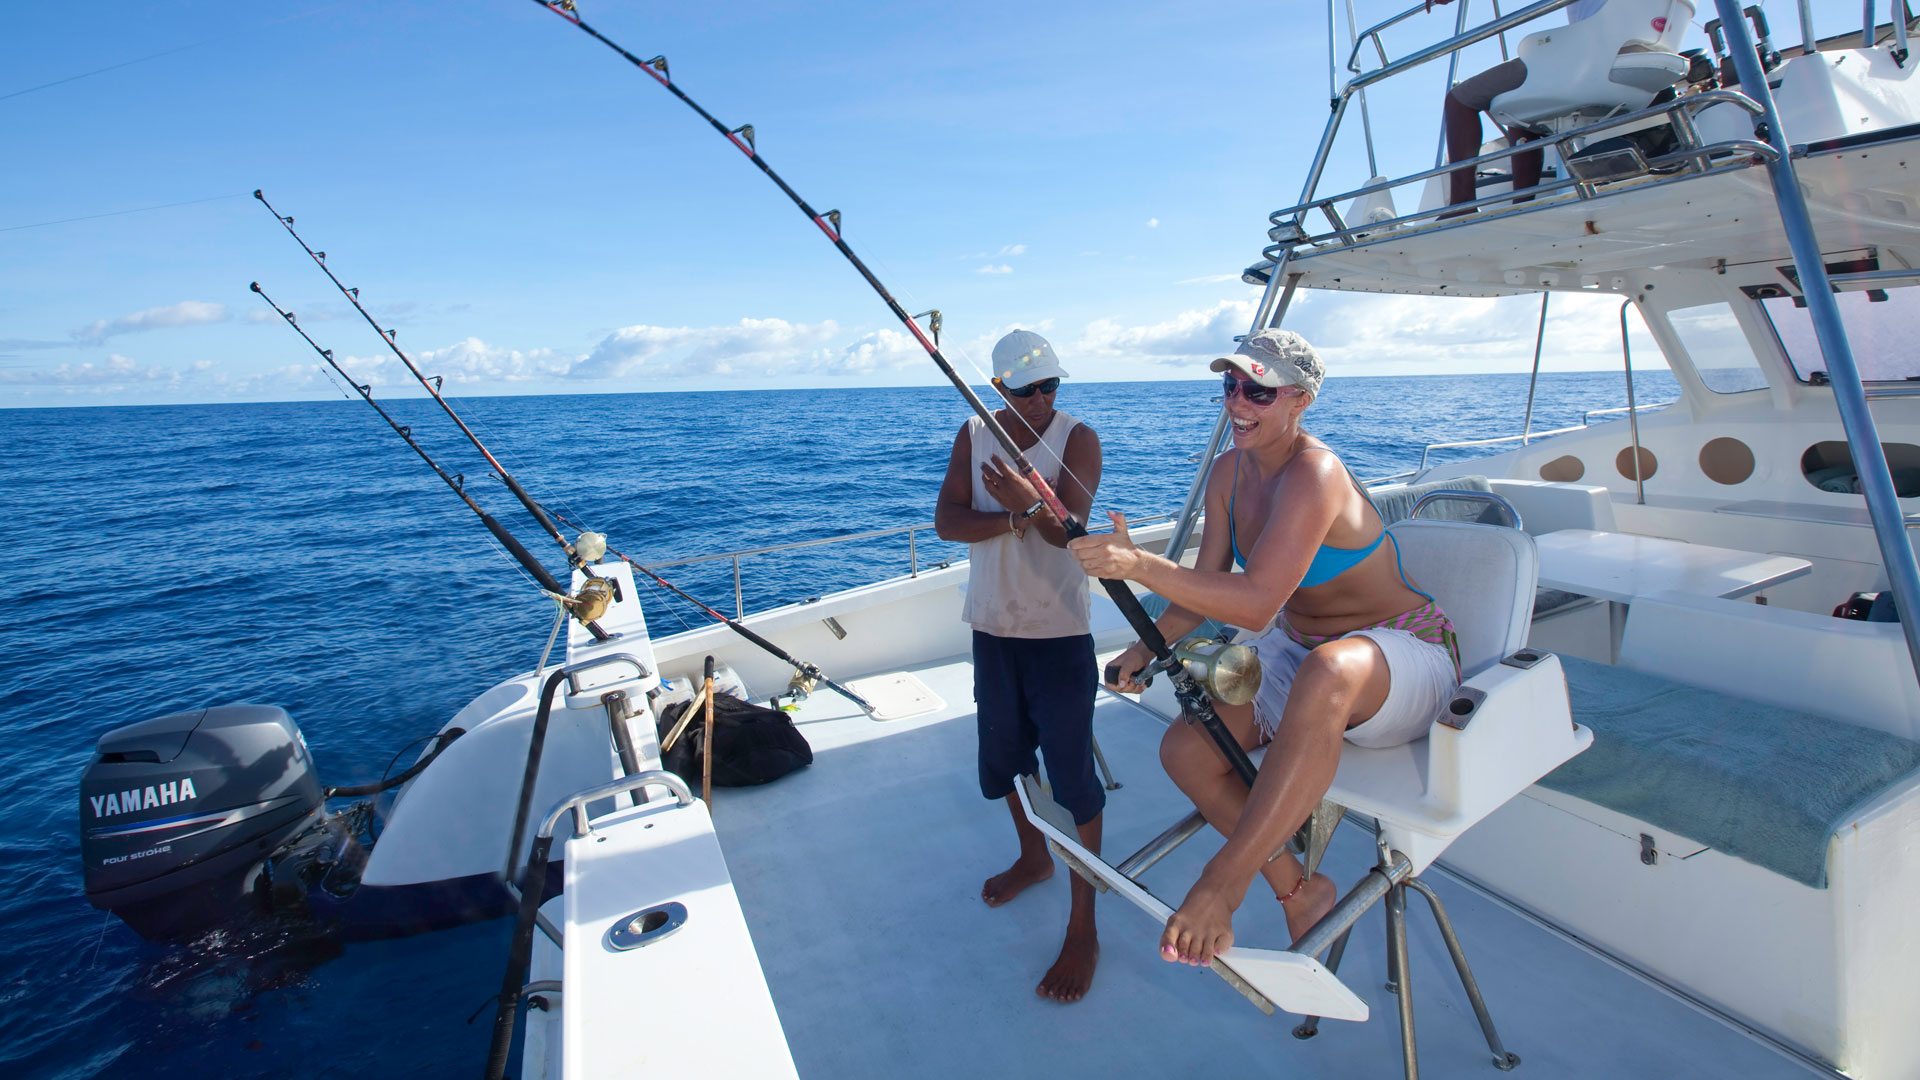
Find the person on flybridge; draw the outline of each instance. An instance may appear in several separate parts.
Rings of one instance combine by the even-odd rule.
[[[972,417],[957,432],[935,511],[936,533],[945,540],[970,543],[970,573],[963,617],[972,627],[980,789],[984,797],[1007,802],[1019,842],[1019,856],[1008,869],[987,879],[980,894],[989,906],[999,906],[1054,873],[1054,863],[1039,830],[1027,819],[1014,792],[1016,776],[1037,773],[1036,749],[1043,753],[1054,799],[1073,815],[1082,844],[1098,852],[1105,792],[1094,771],[1091,727],[1098,680],[1089,621],[1089,584],[1068,551],[1064,525],[1045,507],[1031,484],[999,456],[997,443],[980,418]],[[1014,329],[993,348],[994,384],[1007,403],[995,416],[1073,515],[1085,520],[1101,475],[1101,445],[1094,430],[1054,406],[1063,371],[1050,344],[1038,334]],[[1041,996],[1064,1002],[1078,1001],[1090,987],[1098,955],[1093,889],[1073,875],[1068,928],[1059,956],[1035,988]]]
[[[1510,59],[1452,86],[1444,98],[1443,126],[1449,162],[1470,159],[1481,153],[1483,131],[1479,119],[1497,96],[1520,87],[1528,75],[1525,63],[1518,59]],[[1514,191],[1539,185],[1545,159],[1541,148],[1518,152],[1511,156],[1511,184]],[[1474,168],[1457,170],[1449,175],[1449,205],[1470,202],[1476,197],[1477,182]],[[1597,14],[1607,0],[1575,0],[1566,10],[1569,26]],[[1505,129],[1511,147],[1536,138],[1532,133],[1517,128]],[[1427,9],[1449,3],[1453,0],[1427,0]]]
[[[1233,354],[1212,360],[1211,369],[1222,374],[1234,446],[1213,463],[1206,490],[1205,532],[1192,570],[1135,547],[1118,512],[1113,533],[1076,538],[1069,547],[1088,576],[1136,581],[1170,601],[1156,625],[1170,643],[1190,633],[1207,617],[1256,631],[1250,641],[1262,664],[1262,686],[1249,706],[1213,702],[1218,715],[1246,749],[1270,743],[1251,793],[1205,733],[1192,722],[1173,724],[1161,742],[1161,759],[1169,774],[1213,826],[1229,837],[1168,923],[1161,940],[1163,959],[1203,965],[1233,943],[1232,917],[1257,875],[1265,875],[1296,939],[1333,907],[1336,885],[1321,873],[1310,878],[1284,845],[1323,798],[1335,775],[1342,739],[1370,748],[1402,744],[1424,736],[1459,682],[1457,642],[1448,616],[1402,572],[1397,545],[1358,482],[1329,448],[1301,428],[1302,415],[1320,392],[1325,367],[1313,347],[1292,331],[1266,330],[1251,335]],[[1136,642],[1112,665],[1114,690],[1137,694],[1150,651]]]

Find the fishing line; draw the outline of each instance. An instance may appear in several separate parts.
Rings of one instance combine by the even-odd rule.
[[[370,384],[358,383],[338,364],[331,350],[322,347],[300,326],[294,313],[281,307],[261,287],[258,282],[252,282],[249,289],[261,296],[313,349],[328,365],[358,391],[360,397],[382,417],[388,424],[472,511],[515,562],[531,575],[538,588],[550,595],[566,596],[567,591],[535,557],[502,525],[483,509],[464,489],[464,477],[448,474],[427,452],[414,437],[410,427],[401,424],[373,399]],[[582,620],[598,641],[612,640],[610,636],[593,621]]]
[[[751,123],[729,128],[695,101],[671,79],[665,55],[643,60],[586,24],[575,11],[574,0],[532,0],[612,50],[690,108],[738,150],[820,230],[927,353],[1011,458],[1013,465],[1035,489],[1042,503],[1057,516],[1070,540],[1089,535],[1085,525],[1069,511],[971,387],[950,364],[938,346],[845,241],[840,210],[817,211],[758,154]],[[1166,672],[1173,682],[1178,700],[1200,724],[1237,775],[1251,788],[1257,773],[1249,757],[1219,717],[1195,673],[1173,653],[1151,617],[1124,581],[1101,579],[1104,590],[1156,659],[1148,668]]]
[[[562,549],[571,565],[589,578],[595,577],[585,560],[581,559],[570,542],[562,535],[540,503],[531,496],[462,419],[443,395],[441,376],[427,377],[405,352],[396,345],[397,330],[382,327],[361,302],[358,288],[346,287],[327,265],[325,253],[314,250],[294,228],[294,217],[280,213],[265,197],[261,190],[255,189],[252,194],[279,222],[383,341],[485,459],[498,476],[540,526]],[[564,593],[564,589],[555,588],[549,591]]]
[[[243,197],[246,191],[142,207],[73,217],[35,223],[0,227],[0,232],[16,231],[146,212],[193,205],[222,200]]]
[[[253,31],[266,29],[321,13],[345,5],[336,3],[262,23],[258,26],[189,43],[117,63],[0,95],[1,101],[169,56]]]

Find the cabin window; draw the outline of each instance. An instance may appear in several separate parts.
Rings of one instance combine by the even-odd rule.
[[[1730,394],[1766,388],[1765,376],[1730,305],[1724,301],[1673,310],[1666,317],[1704,384],[1715,393]]]
[[[1920,324],[1920,288],[1910,282],[1893,288],[1848,289],[1835,295],[1857,365],[1864,383],[1920,380],[1920,358],[1910,346],[1914,327]],[[1809,311],[1795,304],[1796,297],[1780,296],[1761,301],[1799,380],[1811,383],[1825,382],[1827,375],[1826,362],[1819,349]]]

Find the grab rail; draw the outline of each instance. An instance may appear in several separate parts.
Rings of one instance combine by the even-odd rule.
[[[1583,413],[1582,426],[1590,426],[1592,418],[1598,416],[1620,415],[1632,412],[1644,412],[1670,406],[1677,403],[1679,398],[1667,401],[1591,410]]]

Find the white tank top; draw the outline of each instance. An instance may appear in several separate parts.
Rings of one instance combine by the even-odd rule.
[[[970,546],[970,577],[962,618],[977,630],[1000,637],[1038,639],[1075,636],[1089,633],[1089,590],[1087,577],[1069,551],[1049,544],[1036,528],[1028,528],[1024,540],[1007,533]],[[1068,437],[1079,421],[1057,409],[1038,446],[1027,452],[1028,459],[1056,492]],[[987,491],[980,470],[996,454],[1007,457],[982,420],[975,416],[967,421],[972,463],[972,508],[981,511],[1005,511]]]

